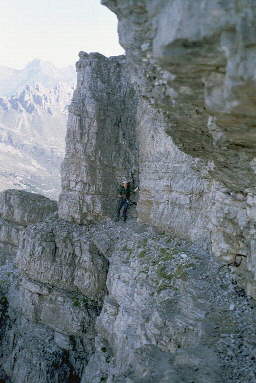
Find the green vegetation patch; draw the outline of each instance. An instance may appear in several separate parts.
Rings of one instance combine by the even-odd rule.
[[[8,300],[6,296],[2,296],[0,299],[0,305],[7,306],[8,304]]]
[[[195,265],[191,263],[189,264],[178,264],[175,268],[175,269],[171,271],[167,271],[166,265],[162,263],[161,264],[157,266],[156,273],[160,280],[159,283],[157,290],[158,293],[166,289],[173,289],[177,291],[178,291],[178,289],[175,285],[175,280],[181,280],[185,282],[189,279],[188,269],[191,268],[195,267]]]
[[[127,253],[128,257],[129,257],[133,254],[134,250],[135,249],[130,248],[126,245],[122,247],[121,250],[123,252]]]
[[[143,250],[139,252],[138,255],[139,258],[143,258],[147,255],[147,251],[145,250]]]
[[[83,308],[90,306],[91,307],[98,307],[98,302],[88,297],[83,296],[79,294],[74,294],[71,299],[72,299],[72,303],[74,307]]]
[[[156,272],[159,278],[166,279],[170,281],[174,278],[174,275],[171,273],[167,273],[166,270],[166,266],[162,264],[158,266]]]
[[[178,288],[173,285],[169,283],[162,283],[158,286],[157,291],[158,294],[162,291],[169,289],[171,289],[175,291],[178,291]]]
[[[193,266],[195,265],[191,263],[189,264],[178,264],[176,268],[175,269],[172,274],[172,278],[179,279],[184,280],[182,281],[187,281],[188,279],[188,274],[187,269],[195,267]]]
[[[8,281],[6,280],[0,280],[0,290],[5,291],[8,287]]]
[[[177,250],[174,248],[161,248],[160,251],[160,259],[163,261],[169,261],[174,259],[174,255],[177,254]]]
[[[147,246],[148,242],[148,238],[145,238],[139,241],[139,247],[145,248]]]

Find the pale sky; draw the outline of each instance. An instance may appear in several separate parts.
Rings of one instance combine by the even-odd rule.
[[[23,68],[27,63],[35,58],[49,61],[59,67],[70,65],[74,65],[78,58],[78,52],[82,50],[88,52],[93,52],[97,51],[107,56],[123,54],[123,50],[118,43],[117,28],[117,20],[115,15],[107,8],[101,5],[99,0],[0,0],[0,65],[8,66],[14,68]]]

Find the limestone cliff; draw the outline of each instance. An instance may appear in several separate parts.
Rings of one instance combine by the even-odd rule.
[[[192,383],[256,383],[255,356],[255,265],[254,243],[255,239],[254,142],[253,138],[255,73],[255,34],[253,1],[156,0],[103,0],[118,15],[120,39],[128,56],[107,58],[99,54],[81,52],[77,65],[78,83],[70,106],[65,158],[62,169],[62,191],[58,205],[59,215],[25,221],[24,226],[33,223],[21,231],[14,272],[1,300],[1,332],[0,379],[14,383],[122,383]],[[116,199],[116,188],[122,176],[131,177],[131,173],[140,187],[136,216],[131,214],[127,223],[113,221]],[[11,230],[2,233],[9,252],[16,252],[15,231],[22,224],[15,207],[10,219]],[[1,213],[8,223],[11,204],[2,196]],[[26,203],[23,215],[30,216],[26,212],[30,205]]]
[[[0,193],[0,218],[1,222],[0,231],[0,265],[4,264],[7,262],[13,261],[13,259],[16,254],[19,242],[19,234],[29,225],[45,219],[51,214],[57,211],[57,203],[43,196],[27,192],[10,189]]]
[[[254,361],[255,303],[246,297],[243,290],[238,287],[228,267],[221,266],[206,252],[185,240],[178,239],[171,235],[153,231],[152,227],[131,221],[126,224],[116,223],[109,219],[93,225],[77,225],[52,216],[44,221],[30,226],[22,233],[16,263],[18,269],[13,277],[6,298],[0,301],[1,309],[1,364],[0,377],[4,377],[4,382],[19,383],[45,382],[68,383],[132,382],[136,383],[157,382],[208,382],[216,383],[227,382],[253,382],[255,378]]]
[[[187,232],[194,240],[209,240],[209,231],[207,227],[209,212],[208,212],[212,181],[208,175],[206,166],[199,159],[195,159],[180,151],[166,134],[167,122],[161,111],[154,109],[142,95],[142,88],[132,79],[125,57],[106,58],[99,54],[88,54],[81,52],[77,65],[78,83],[71,106],[68,125],[66,153],[62,171],[62,191],[59,203],[59,212],[61,217],[78,223],[84,223],[101,216],[115,216],[117,187],[123,175],[130,180],[132,172],[141,189],[138,207],[139,220],[185,236]]]
[[[136,136],[136,115],[138,101],[134,87],[131,83],[128,72],[125,57],[113,57],[108,59],[98,53],[88,54],[81,52],[77,67],[78,76],[77,87],[70,108],[68,124],[66,153],[63,165],[62,176],[62,191],[59,204],[60,217],[79,223],[84,223],[106,214],[111,215],[116,203],[116,190],[122,176],[130,176],[131,172],[138,172],[138,154]]]
[[[118,15],[119,23],[119,33],[120,41],[126,51],[128,60],[133,76],[140,85],[142,94],[155,109],[163,112],[165,120],[165,143],[170,135],[178,149],[195,158],[203,159],[196,171],[201,181],[196,180],[195,184],[204,184],[199,193],[188,192],[187,204],[191,205],[191,199],[200,200],[202,194],[206,193],[203,203],[203,209],[207,218],[202,222],[201,217],[190,209],[193,224],[183,229],[183,214],[172,216],[176,206],[186,204],[179,196],[170,209],[163,208],[165,213],[155,219],[154,208],[150,215],[151,221],[160,224],[163,216],[168,216],[171,222],[174,218],[180,234],[192,238],[204,235],[206,224],[214,254],[231,263],[242,262],[244,281],[248,294],[255,296],[254,270],[255,202],[255,106],[255,9],[254,2],[250,0],[205,1],[171,0],[145,1],[103,0],[102,2]],[[176,173],[180,181],[184,176],[177,168],[175,162],[168,160],[171,175]],[[186,190],[193,182],[185,173],[185,185],[180,188]],[[148,205],[156,206],[153,197]],[[169,184],[170,176],[164,179]],[[202,181],[206,177],[210,183]],[[157,129],[158,123],[153,128]]]
[[[11,383],[13,379],[9,380],[9,377],[14,377],[18,381],[27,375],[25,365],[21,365],[19,359],[16,366],[10,364],[7,366],[4,361],[6,357],[10,358],[15,348],[15,342],[14,338],[16,338],[18,343],[22,342],[22,338],[20,328],[16,325],[19,320],[22,320],[15,310],[15,301],[18,296],[16,287],[20,278],[15,259],[22,234],[28,225],[43,221],[50,216],[55,217],[57,209],[57,203],[43,196],[19,190],[12,189],[0,193],[0,345],[0,381]],[[22,298],[19,303],[25,312],[27,308],[24,300]],[[15,300],[7,298],[13,288]],[[24,372],[17,375],[17,369],[25,368]],[[28,333],[34,323],[30,323],[27,329]],[[13,368],[12,374],[10,371]]]

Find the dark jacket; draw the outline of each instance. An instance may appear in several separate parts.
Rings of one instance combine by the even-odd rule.
[[[129,200],[130,199],[131,191],[132,193],[130,185],[128,183],[126,190],[123,185],[120,185],[119,189],[118,190],[118,195],[122,196],[120,197],[124,199],[125,198]]]

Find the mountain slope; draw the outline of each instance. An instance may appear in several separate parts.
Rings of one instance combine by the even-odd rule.
[[[60,190],[60,165],[64,155],[67,111],[67,106],[70,102],[73,93],[74,75],[74,69],[70,68],[59,70],[52,65],[35,59],[21,71],[4,70],[0,66],[0,90],[5,87],[6,95],[0,95],[0,191],[9,188],[16,188],[43,194],[52,198],[56,199]]]

